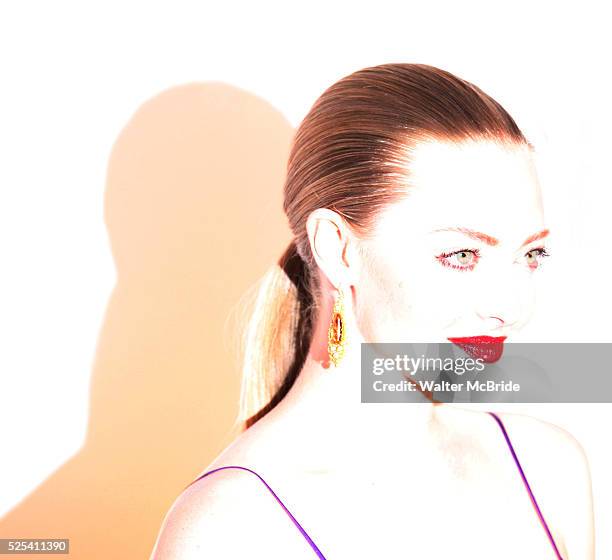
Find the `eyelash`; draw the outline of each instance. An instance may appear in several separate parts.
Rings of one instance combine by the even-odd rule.
[[[444,266],[460,271],[472,271],[479,261],[481,256],[480,250],[476,248],[472,249],[466,249],[462,249],[448,253],[444,253],[435,257]],[[462,252],[469,252],[475,254],[475,261],[471,264],[462,267],[450,264],[446,260],[444,260]],[[550,256],[550,254],[544,245],[540,247],[533,248],[526,252],[524,256],[526,256],[530,253],[537,251],[539,252],[539,256],[543,258]]]

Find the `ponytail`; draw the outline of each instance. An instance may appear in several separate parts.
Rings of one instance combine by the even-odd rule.
[[[270,268],[260,281],[254,307],[243,335],[244,350],[242,364],[242,380],[238,421],[245,431],[281,401],[294,383],[305,362],[312,336],[314,300],[310,273],[293,240],[288,246],[276,265]]]

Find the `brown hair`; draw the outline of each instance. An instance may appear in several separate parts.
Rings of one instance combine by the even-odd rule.
[[[283,207],[295,237],[279,260],[262,279],[255,308],[246,329],[239,421],[246,430],[279,403],[294,383],[306,359],[317,315],[319,292],[318,277],[306,230],[306,219],[315,208],[329,208],[342,216],[357,235],[366,236],[371,229],[379,212],[405,195],[409,185],[410,153],[418,142],[430,140],[451,141],[487,140],[533,148],[512,118],[501,105],[473,84],[446,71],[426,64],[390,63],[362,69],[342,78],[323,92],[300,124],[293,139],[287,166]]]

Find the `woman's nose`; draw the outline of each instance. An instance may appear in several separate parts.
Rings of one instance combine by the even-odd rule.
[[[502,317],[490,315],[489,316],[483,315],[477,311],[477,315],[481,322],[484,326],[484,333],[498,329],[505,327],[509,327],[512,323],[508,324]]]
[[[530,293],[529,285],[523,275],[506,270],[504,275],[501,270],[500,272],[488,277],[482,285],[478,287],[476,298],[476,314],[484,329],[493,330],[510,329],[520,318],[523,312]]]

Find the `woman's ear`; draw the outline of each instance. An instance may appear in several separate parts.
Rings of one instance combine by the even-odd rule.
[[[334,211],[324,208],[320,208],[313,211],[307,218],[306,227],[312,253],[317,264],[323,273],[334,287],[350,284],[356,279],[355,271],[357,263],[355,249],[355,239],[341,216]]]

